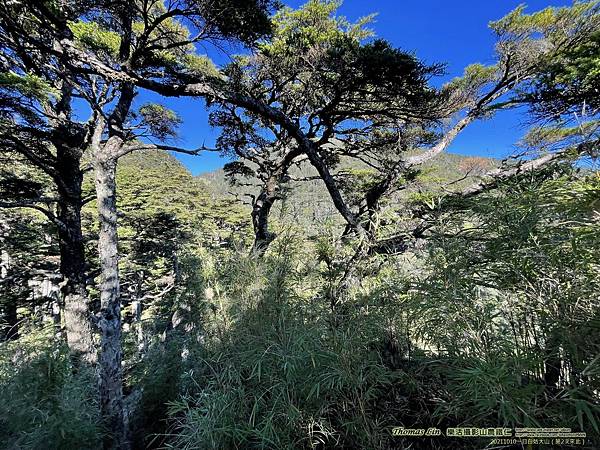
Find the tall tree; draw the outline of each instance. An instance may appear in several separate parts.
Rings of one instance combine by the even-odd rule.
[[[62,57],[58,57],[46,49],[60,38],[44,27],[47,23],[40,14],[36,14],[24,3],[3,3],[0,9],[1,44],[2,48],[0,97],[2,150],[5,155],[19,155],[47,177],[52,186],[47,185],[35,195],[23,196],[19,189],[13,190],[11,197],[2,202],[2,207],[26,207],[35,209],[45,214],[56,227],[60,240],[60,269],[63,276],[64,312],[67,341],[74,355],[84,361],[93,363],[96,359],[86,281],[86,264],[81,226],[81,208],[86,200],[82,191],[82,181],[85,168],[81,161],[90,137],[88,124],[79,121],[74,117],[73,102],[77,96],[76,87],[86,82],[67,68]],[[66,7],[55,19],[65,24],[78,13]],[[18,186],[26,184],[26,180],[20,180]],[[56,204],[56,211],[51,207]]]
[[[262,253],[274,236],[268,229],[269,212],[286,180],[291,180],[289,169],[303,159],[310,161],[324,182],[339,212],[357,231],[366,234],[363,225],[345,200],[332,172],[345,155],[359,157],[360,148],[367,147],[371,154],[379,153],[396,141],[399,133],[411,122],[422,124],[435,117],[433,105],[435,91],[427,86],[427,79],[441,69],[437,66],[427,67],[411,55],[394,48],[382,40],[367,41],[372,34],[365,26],[370,20],[369,16],[353,24],[335,15],[339,1],[311,1],[299,10],[283,9],[274,18],[274,37],[251,56],[240,58],[225,70],[231,90],[242,93],[253,99],[255,106],[240,106],[234,99],[213,115],[213,123],[223,128],[219,146],[239,158],[239,162],[228,166],[231,175],[253,175],[261,181],[261,187],[253,202],[253,221],[255,229],[255,249]]]
[[[115,79],[85,69],[86,59],[91,58],[103,67],[119,67],[152,77],[156,72],[167,73],[172,81],[191,74],[201,78],[213,75],[209,59],[196,54],[194,44],[211,39],[236,39],[249,43],[270,30],[267,10],[271,5],[271,1],[242,2],[234,0],[217,4],[213,2],[137,3],[120,2],[96,5],[62,4],[58,7],[35,1],[31,5],[7,5],[3,11],[2,24],[7,36],[6,78],[17,77],[15,84],[20,87],[31,73],[40,78],[43,87],[54,88],[58,82],[61,95],[56,104],[57,110],[47,114],[56,124],[52,130],[57,141],[56,154],[38,139],[35,153],[31,151],[32,145],[28,142],[20,149],[51,176],[58,168],[68,172],[63,180],[57,173],[53,179],[64,184],[65,198],[75,197],[65,210],[65,217],[75,222],[68,237],[76,239],[65,246],[64,260],[71,262],[74,250],[81,249],[80,264],[75,267],[79,279],[85,280],[83,251],[80,228],[82,157],[85,150],[94,172],[100,224],[98,245],[101,267],[101,310],[97,322],[101,332],[100,377],[101,406],[106,424],[113,432],[104,444],[108,448],[124,448],[128,446],[123,405],[122,385],[116,194],[115,174],[118,158],[143,146],[135,142],[136,135],[128,124],[137,87],[129,80]],[[82,125],[70,120],[74,98],[83,99],[91,108],[91,118]],[[36,72],[46,61],[31,60],[29,54],[42,55],[53,63],[51,75]],[[65,48],[85,53],[87,58],[72,60]],[[80,325],[89,327],[86,310],[79,305]],[[49,117],[44,117],[34,126],[26,127],[37,131]],[[21,120],[11,122],[13,129],[5,134],[8,140]],[[25,6],[29,6],[25,21],[19,20]],[[9,116],[19,105],[19,101],[12,101]],[[191,34],[184,22],[191,25],[195,34]],[[52,213],[44,209],[48,216],[54,218]],[[15,52],[20,59],[12,58]],[[59,142],[67,137],[67,143]]]
[[[432,111],[423,107],[423,97],[411,82],[416,81],[423,87],[423,78],[415,79],[419,66],[418,62],[380,41],[364,45],[360,45],[360,27],[354,27],[354,38],[335,40],[336,35],[343,34],[344,24],[329,15],[338,7],[336,2],[310,1],[301,12],[293,13],[283,11],[282,16],[290,23],[281,27],[282,33],[291,34],[290,38],[280,40],[279,45],[254,57],[243,59],[228,74],[228,79],[222,84],[191,77],[188,83],[171,84],[169,76],[142,77],[133,70],[120,70],[109,67],[67,45],[64,52],[84,61],[87,66],[113,80],[128,80],[138,85],[169,96],[202,96],[239,108],[265,122],[265,129],[275,128],[289,137],[315,168],[325,185],[338,212],[364,242],[373,241],[357,211],[353,211],[344,199],[330,168],[331,152],[323,149],[330,139],[352,135],[353,129],[349,124],[350,120],[341,123],[349,128],[338,130],[331,122],[314,123],[320,114],[327,116],[330,108],[326,106],[307,114],[297,110],[286,111],[284,106],[269,99],[291,85],[302,92],[304,79],[299,75],[314,72],[316,85],[323,89],[313,89],[298,101],[301,106],[322,92],[327,93],[325,104],[347,108],[336,112],[342,115],[352,110],[354,120],[365,120],[370,113],[373,117],[395,118],[396,123],[387,125],[392,131],[399,119],[432,119],[456,115],[454,122],[433,145],[418,155],[396,158],[394,163],[385,168],[384,175],[370,196],[374,200],[407,170],[418,166],[440,154],[465,127],[479,117],[487,117],[495,111],[518,104],[524,97],[508,95],[522,89],[526,91],[539,76],[546,62],[563,54],[570,45],[582,42],[597,29],[596,2],[582,2],[570,8],[550,8],[527,16],[521,8],[491,25],[498,37],[496,64],[488,67],[477,64],[466,69],[464,77],[450,84],[441,98],[443,102]],[[285,49],[295,47],[308,51],[312,48],[320,58],[318,64],[311,65],[304,53],[293,55],[298,71],[289,72],[295,82],[283,78],[283,88],[266,79],[274,73],[253,71],[268,51],[276,55],[280,50],[279,59],[285,66]],[[372,67],[385,67],[386,60],[390,66],[375,81],[386,88],[362,91],[358,88],[374,84]],[[349,90],[335,96],[335,88],[327,92],[328,75]],[[341,66],[354,68],[358,76],[335,78],[343,73],[334,71]],[[311,27],[310,13],[330,25],[323,29]],[[381,97],[395,91],[397,103]],[[244,78],[244,72],[253,74],[254,85]],[[367,94],[364,101],[358,94]],[[335,113],[326,119],[336,119]]]
[[[292,179],[289,168],[307,159],[325,184],[334,204],[348,225],[347,230],[358,235],[361,241],[355,260],[368,251],[393,251],[407,246],[406,233],[378,238],[381,206],[392,193],[410,187],[420,167],[444,152],[459,134],[474,121],[490,117],[498,111],[531,102],[530,91],[548,72],[548,61],[561,57],[570,46],[585,41],[598,28],[594,2],[579,4],[571,8],[548,9],[527,16],[520,7],[491,26],[497,37],[496,63],[488,66],[473,64],[465,69],[465,73],[436,91],[427,87],[427,78],[439,72],[439,67],[425,67],[412,57],[392,48],[383,41],[365,41],[371,35],[364,27],[369,18],[352,25],[334,14],[340,3],[311,1],[298,11],[284,9],[275,16],[274,37],[251,56],[240,58],[226,70],[232,90],[252,99],[224,96],[224,107],[212,115],[213,123],[223,128],[219,146],[239,159],[225,167],[228,175],[235,178],[252,177],[262,187],[252,200],[256,250],[262,253],[275,236],[268,228],[269,213],[285,184]],[[359,177],[338,168],[341,160],[356,161],[366,169]],[[507,167],[488,175],[498,177],[508,175],[514,168]],[[521,167],[533,169],[549,160],[547,155],[536,164],[527,163]],[[412,234],[420,234],[422,229],[419,225]]]

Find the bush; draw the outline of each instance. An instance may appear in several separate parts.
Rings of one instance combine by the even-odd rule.
[[[0,436],[0,441],[5,448],[14,449],[82,450],[100,448],[102,436],[96,390],[97,381],[91,372],[84,370],[74,371],[65,348],[52,348],[42,336],[39,340],[30,340],[26,343],[0,343]]]
[[[393,377],[392,371],[383,365],[376,352],[371,351],[361,333],[362,325],[355,322],[352,327],[332,329],[326,316],[326,305],[305,294],[315,273],[307,273],[292,255],[294,249],[287,248],[264,262],[235,260],[235,266],[227,268],[228,284],[237,297],[229,299],[234,320],[225,337],[195,361],[195,365],[187,374],[186,392],[181,399],[171,404],[169,413],[172,427],[171,443],[175,448],[196,449],[253,448],[289,449],[298,448],[377,448],[389,437],[388,424],[380,423],[374,411],[377,398],[383,396]],[[249,269],[254,275],[254,280],[262,280],[260,288],[254,283],[240,283],[231,278],[247,276]],[[250,296],[240,291],[245,286],[256,295]]]

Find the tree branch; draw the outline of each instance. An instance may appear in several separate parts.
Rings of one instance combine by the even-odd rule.
[[[67,231],[67,228],[63,222],[59,219],[49,210],[33,203],[27,202],[10,202],[0,201],[0,208],[14,209],[17,208],[26,208],[35,210],[43,214],[54,224],[63,231]]]

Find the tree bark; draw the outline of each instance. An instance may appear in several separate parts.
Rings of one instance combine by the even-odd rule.
[[[123,125],[130,110],[136,89],[132,83],[120,83],[118,100],[106,123],[101,119],[97,122],[92,140],[94,150],[95,180],[100,227],[98,242],[98,248],[101,266],[101,285],[100,289],[101,307],[101,321],[100,389],[102,416],[111,433],[107,437],[104,443],[105,449],[128,450],[131,446],[128,438],[129,432],[128,415],[125,411],[123,392],[122,353],[121,333],[122,333],[120,294],[118,239],[116,193],[116,165],[127,134],[123,129]],[[123,67],[130,68],[133,62],[131,59],[133,11],[125,2],[117,15],[121,26],[119,54],[119,60]],[[108,125],[108,140],[104,145],[100,144],[105,125]]]
[[[295,148],[286,153],[279,161],[275,163],[274,168],[267,169],[267,164],[261,169],[268,173],[266,180],[261,188],[261,192],[252,204],[253,209],[251,215],[255,237],[252,249],[252,253],[260,257],[264,255],[272,241],[276,238],[276,233],[269,231],[269,216],[275,202],[282,199],[280,192],[282,185],[288,176],[288,172],[295,159],[303,153],[299,148]]]
[[[99,359],[101,411],[106,427],[111,431],[103,444],[105,449],[129,449],[125,422],[122,377],[121,317],[120,306],[120,293],[118,265],[118,247],[116,193],[116,162],[113,158],[101,159],[97,158],[95,164],[95,182],[100,226],[98,240],[98,249],[101,267],[101,283],[100,288],[101,310],[100,319],[98,324],[101,331],[101,351]]]
[[[254,233],[255,237],[252,249],[252,253],[260,257],[264,255],[270,244],[277,235],[269,230],[269,214],[274,203],[278,198],[276,193],[278,186],[276,177],[270,177],[254,202],[251,215],[252,219]]]
[[[64,313],[66,337],[69,348],[76,359],[93,365],[97,360],[97,354],[94,343],[89,300],[86,284],[86,263],[81,222],[82,194],[82,182],[83,176],[80,166],[81,153],[79,149],[73,149],[62,147],[57,147],[57,158],[56,169],[62,181],[59,191],[60,196],[58,204],[57,218],[64,226],[59,228],[60,270],[64,280],[62,290],[64,301]]]

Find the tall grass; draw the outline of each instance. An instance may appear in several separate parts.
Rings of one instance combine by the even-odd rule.
[[[17,342],[0,344],[0,446],[7,449],[26,449],[37,450],[42,449],[71,450],[96,449],[101,447],[102,429],[100,425],[96,387],[97,383],[93,373],[81,369],[74,371],[65,348],[55,345],[44,332]]]

